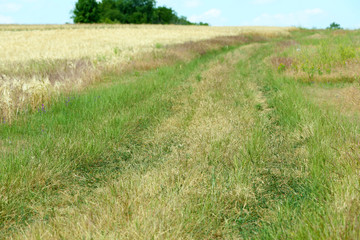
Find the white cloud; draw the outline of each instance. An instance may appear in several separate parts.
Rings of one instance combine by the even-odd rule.
[[[212,9],[202,14],[198,15],[194,15],[188,18],[192,22],[210,22],[214,20],[218,20],[221,16],[221,11],[218,9]]]
[[[165,5],[166,6],[170,6],[171,4],[172,2],[173,4],[172,0],[158,0],[157,2],[156,0],[157,6],[161,6]]]
[[[188,0],[186,1],[185,2],[185,7],[190,8],[196,8],[200,6],[201,5],[201,1],[197,0]]]
[[[277,0],[252,0],[252,3],[258,5],[260,5],[272,3],[276,1]]]
[[[312,21],[313,18],[318,17],[324,14],[324,10],[317,8],[313,9],[309,9],[302,11],[290,13],[282,14],[276,14],[272,15],[268,14],[263,14],[253,20],[253,23],[257,25],[274,26],[303,26],[310,25],[315,21]]]
[[[44,0],[21,0],[22,2],[29,3],[40,3]]]
[[[10,24],[14,23],[14,21],[11,17],[5,16],[0,15],[0,24]]]
[[[3,12],[15,12],[21,9],[22,6],[20,4],[12,3],[0,3],[0,11]]]
[[[310,15],[315,15],[322,14],[325,12],[321,9],[317,8],[313,9],[309,9],[304,11],[305,14]]]

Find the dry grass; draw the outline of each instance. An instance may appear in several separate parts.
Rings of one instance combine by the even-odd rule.
[[[107,66],[107,71],[115,71],[118,73],[127,72],[137,70],[148,70],[157,68],[163,66],[171,65],[175,63],[180,61],[187,62],[197,56],[206,54],[208,52],[213,50],[217,50],[223,47],[227,47],[242,44],[249,42],[265,41],[267,38],[260,34],[253,34],[251,35],[225,36],[213,38],[213,39],[197,41],[195,42],[188,42],[181,44],[170,45],[163,48],[162,51],[158,51],[147,53],[139,54],[134,56],[132,61],[122,64],[124,65],[113,67],[115,66]]]
[[[286,68],[291,68],[293,66],[294,60],[293,58],[289,57],[272,57],[271,60],[272,65],[278,67],[278,70],[280,70],[281,66],[284,66]]]
[[[0,115],[3,120],[11,123],[19,113],[38,110],[47,105],[57,97],[61,92],[68,91],[77,91],[93,81],[98,75],[99,71],[90,64],[84,61],[73,61],[59,65],[58,68],[45,74],[29,76],[27,73],[28,77],[25,81],[23,77],[0,75]]]
[[[326,35],[325,34],[315,33],[315,34],[308,36],[307,39],[325,39],[326,37]]]
[[[353,86],[342,88],[330,88],[330,89],[319,87],[309,87],[308,92],[317,102],[323,105],[332,106],[336,108],[336,109],[344,114],[349,115],[358,115],[360,112],[360,89],[358,85],[353,85]]]

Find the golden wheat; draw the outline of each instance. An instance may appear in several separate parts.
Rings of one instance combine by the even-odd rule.
[[[111,55],[120,55],[121,58],[125,59],[134,53],[146,51],[154,49],[156,44],[174,44],[213,38],[219,36],[232,36],[252,32],[264,34],[288,34],[289,28],[267,27],[211,27],[189,26],[133,25],[121,25],[117,27],[96,26],[94,27],[60,28],[36,29],[23,31],[20,29],[12,32],[11,28],[4,28],[0,33],[0,59],[1,64],[5,64],[9,62],[46,59],[75,59],[87,57],[95,59],[102,57],[114,57]]]

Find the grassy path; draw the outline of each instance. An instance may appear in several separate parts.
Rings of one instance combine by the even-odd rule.
[[[226,55],[220,54],[208,63],[198,68],[177,91],[179,95],[173,106],[173,113],[158,124],[141,134],[141,143],[129,145],[128,158],[122,168],[126,168],[120,176],[114,180],[107,180],[105,185],[98,188],[79,203],[73,200],[76,204],[70,207],[56,209],[50,221],[37,222],[23,234],[32,238],[79,238],[85,237],[106,238],[201,238],[211,235],[219,237],[234,232],[234,226],[226,224],[227,218],[236,219],[236,213],[241,210],[238,200],[247,198],[243,183],[237,179],[244,177],[233,161],[241,147],[252,124],[252,116],[257,112],[251,102],[255,101],[247,82],[237,82],[234,73],[238,60],[244,59],[258,47],[247,46]],[[235,174],[240,176],[229,176],[229,171]],[[24,238],[21,233],[19,238]]]
[[[11,126],[5,125],[1,126],[1,147],[3,154],[0,164],[1,199],[0,204],[0,226],[3,234],[13,230],[14,226],[34,220],[45,220],[51,218],[56,207],[71,205],[82,201],[82,197],[106,182],[106,178],[117,177],[122,171],[139,166],[145,169],[154,163],[147,158],[139,159],[140,163],[135,161],[129,162],[132,157],[132,151],[140,148],[143,144],[142,136],[145,130],[156,125],[171,113],[174,100],[180,94],[180,90],[173,92],[178,88],[205,63],[211,58],[211,55],[195,60],[184,67],[180,65],[149,72],[143,75],[125,76],[123,80],[109,75],[108,79],[116,78],[112,87],[97,88],[85,94],[64,99],[50,109],[41,109],[24,121]]]
[[[113,87],[97,88],[86,94],[69,99],[50,109],[41,110],[26,122],[0,128],[1,146],[6,158],[1,163],[0,214],[3,237],[11,231],[14,239],[340,239],[357,239],[360,230],[358,213],[360,209],[359,166],[357,149],[359,124],[351,121],[336,112],[325,110],[303,96],[307,87],[293,80],[276,74],[263,62],[273,51],[273,43],[253,44],[206,55],[187,64],[164,68],[143,74],[114,80]]]

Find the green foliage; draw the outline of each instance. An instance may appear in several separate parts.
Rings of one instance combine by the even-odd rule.
[[[278,72],[280,73],[285,71],[286,70],[286,66],[282,63],[278,66]]]
[[[197,74],[196,76],[196,80],[199,82],[203,81],[202,80],[202,78],[201,74]]]
[[[155,46],[156,49],[160,49],[164,47],[161,43],[156,43]]]
[[[342,61],[344,61],[355,58],[356,54],[354,47],[346,45],[343,45],[339,47],[339,51],[341,58]]]
[[[197,25],[204,26],[209,26],[209,24],[207,23],[201,22]]]
[[[158,7],[157,9],[156,7],[153,18],[153,23],[160,24],[170,24],[174,22],[176,14],[171,8],[163,7]]]
[[[156,0],[103,0],[99,3],[94,0],[78,0],[75,7],[73,18],[75,23],[106,23],[110,24],[113,23],[136,24],[167,24],[190,25],[203,25],[208,26],[208,23],[203,23],[195,24],[188,21],[186,17],[182,16],[179,17],[176,12],[172,9],[164,6],[156,7]]]
[[[114,48],[114,53],[115,55],[119,55],[121,53],[121,49],[117,47]]]
[[[326,29],[335,30],[342,29],[340,25],[341,24],[339,24],[335,22],[331,23],[329,27]]]
[[[75,9],[74,9],[72,18],[74,19],[74,23],[95,23],[99,21],[99,8],[98,3],[94,0],[78,0],[78,1],[75,5]]]

